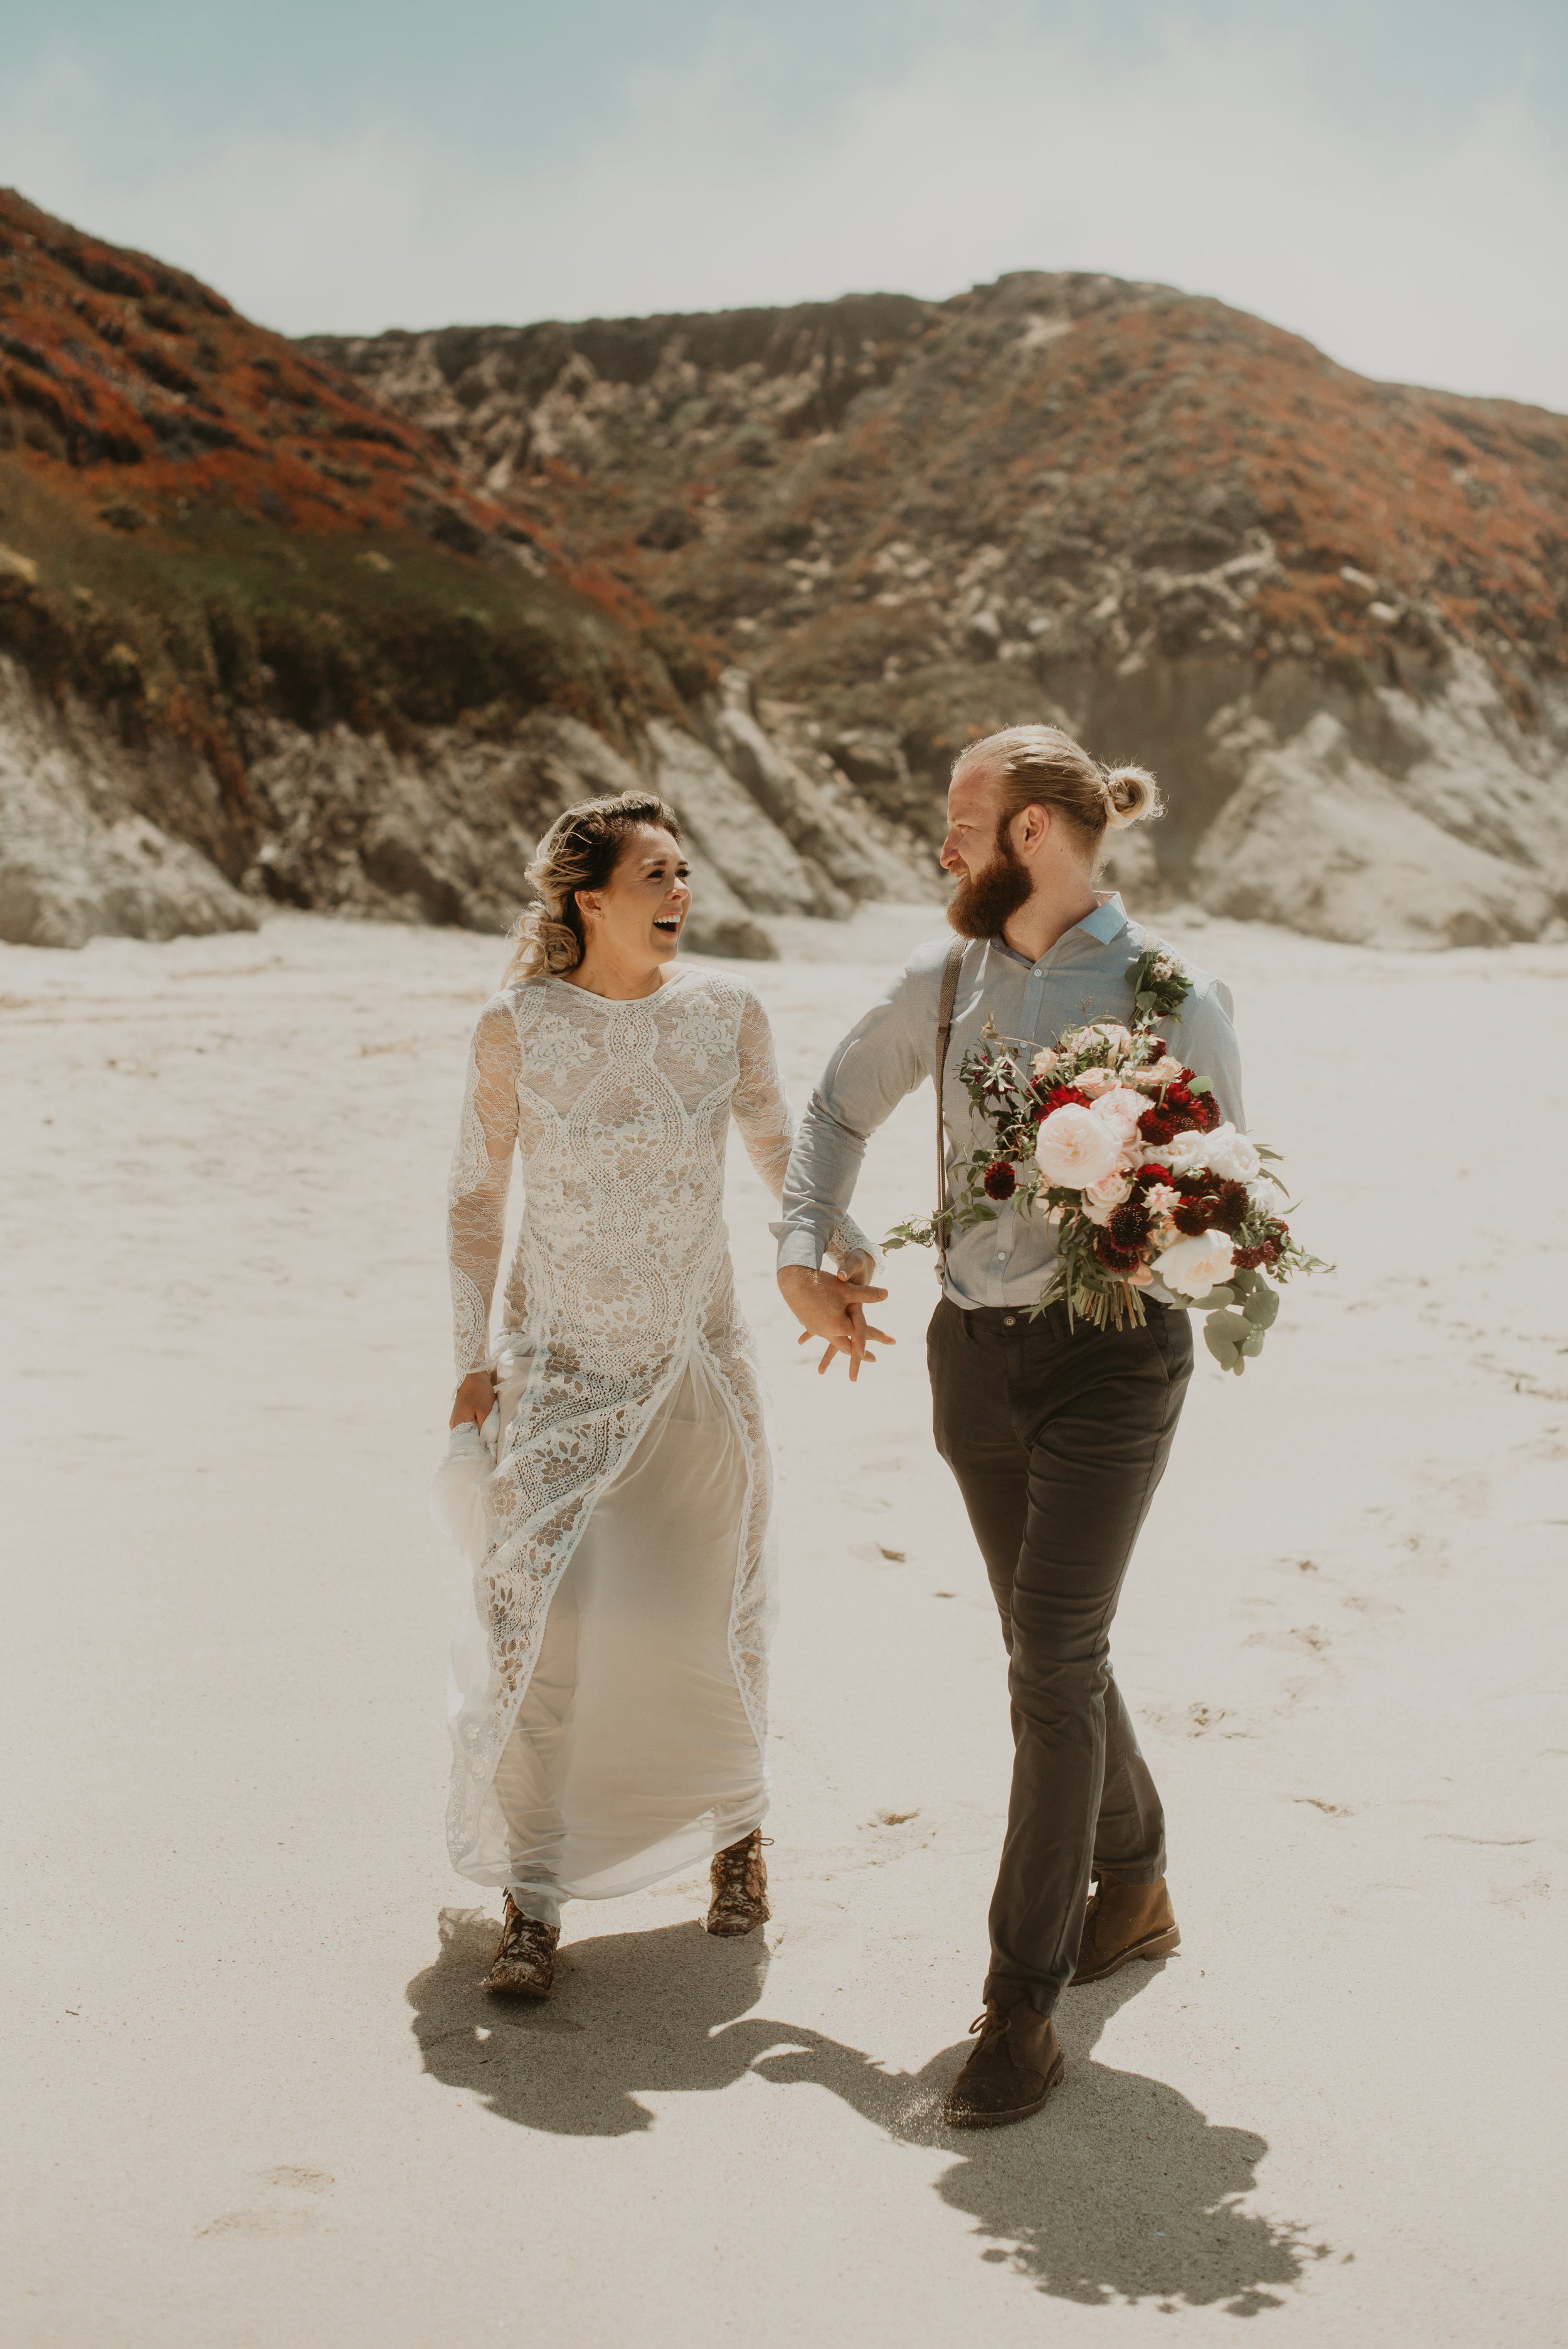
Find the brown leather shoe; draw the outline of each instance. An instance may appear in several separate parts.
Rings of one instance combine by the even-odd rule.
[[[1078,1963],[1068,1987],[1098,1982],[1134,1959],[1155,1960],[1177,1948],[1181,1939],[1164,1878],[1143,1886],[1122,1883],[1104,1874],[1088,1904]]]
[[[768,1898],[766,1864],[762,1857],[764,1839],[758,1828],[715,1855],[710,1867],[711,1900],[705,1924],[707,1933],[727,1937],[744,1936],[769,1920],[771,1912]]]
[[[501,1940],[490,1971],[481,1986],[490,1992],[541,1999],[550,1995],[561,1929],[524,1917],[509,1890],[506,1895]]]
[[[969,2027],[980,2039],[949,2091],[943,2106],[942,2119],[951,2127],[981,2127],[1003,2125],[1027,2116],[1039,2109],[1066,2068],[1053,2023],[1029,2004],[1020,1985],[1015,1996],[988,1999],[984,2013]]]

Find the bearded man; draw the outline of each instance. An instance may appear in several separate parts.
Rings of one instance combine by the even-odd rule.
[[[1002,1205],[992,1220],[954,1237],[938,1266],[943,1289],[927,1335],[935,1443],[957,1481],[993,1588],[1008,1655],[1015,1762],[1007,1823],[989,1922],[991,1950],[977,2044],[948,2092],[943,2116],[957,2127],[1010,2123],[1037,2110],[1064,2069],[1052,2015],[1063,1990],[1171,1951],[1180,1939],[1167,1888],[1163,1809],[1109,1664],[1109,1630],[1133,1547],[1169,1456],[1193,1360],[1190,1321],[1158,1284],[1145,1291],[1145,1323],[1102,1330],[1068,1319],[1063,1301],[1029,1317],[1054,1269],[1046,1222]],[[784,1185],[779,1286],[806,1331],[827,1341],[821,1368],[844,1352],[853,1380],[868,1348],[864,1308],[888,1293],[822,1274],[822,1257],[848,1207],[870,1133],[929,1075],[937,1082],[943,1182],[985,1141],[956,1072],[989,1022],[1004,1037],[1046,1046],[1076,1024],[1131,1017],[1128,971],[1153,940],[1094,879],[1108,833],[1161,812],[1154,779],[1140,768],[1102,769],[1058,729],[1025,725],[988,737],[963,753],[952,772],[942,864],[959,880],[947,916],[957,938],[927,945],[834,1052],[803,1121]],[[1175,1019],[1181,1059],[1210,1080],[1223,1116],[1243,1125],[1229,989],[1191,970],[1192,990]]]

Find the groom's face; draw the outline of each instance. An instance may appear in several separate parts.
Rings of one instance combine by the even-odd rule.
[[[981,938],[1000,936],[1006,922],[1033,895],[1034,878],[1002,826],[1000,795],[988,774],[960,769],[949,787],[948,803],[949,826],[939,861],[958,882],[948,909],[948,923],[962,936]]]

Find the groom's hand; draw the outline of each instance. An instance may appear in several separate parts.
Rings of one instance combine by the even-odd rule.
[[[868,1351],[868,1340],[890,1345],[896,1342],[890,1335],[865,1323],[863,1306],[885,1299],[887,1289],[866,1285],[866,1278],[874,1268],[874,1261],[862,1252],[855,1254],[838,1275],[800,1266],[783,1267],[777,1275],[781,1293],[804,1329],[799,1343],[807,1344],[814,1337],[827,1341],[819,1367],[819,1375],[826,1371],[839,1352],[848,1355],[850,1380],[855,1381],[862,1360],[874,1362],[876,1356]]]

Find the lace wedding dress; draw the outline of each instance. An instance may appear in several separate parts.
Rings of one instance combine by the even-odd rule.
[[[766,1810],[766,1661],[774,1601],[769,1533],[773,1486],[764,1393],[750,1334],[736,1299],[722,1213],[726,1142],[731,1114],[763,1184],[779,1199],[794,1131],[761,1002],[741,979],[698,968],[678,971],[651,998],[613,1002],[554,977],[520,982],[494,998],[478,1021],[451,1184],[449,1230],[458,1378],[489,1364],[500,1389],[486,1439],[460,1429],[431,1489],[434,1510],[474,1564],[474,1604],[454,1640],[449,1712],[455,1753],[448,1828],[453,1865],[474,1882],[512,1886],[524,1910],[553,1923],[559,1899],[625,1894],[693,1865],[751,1830]],[[521,1155],[525,1206],[495,1347],[489,1328],[514,1147]],[[847,1224],[835,1254],[867,1245]]]

